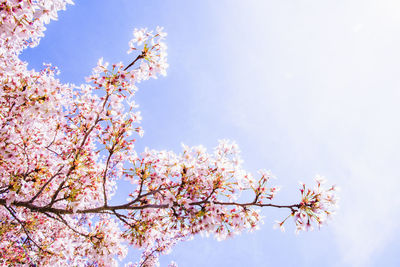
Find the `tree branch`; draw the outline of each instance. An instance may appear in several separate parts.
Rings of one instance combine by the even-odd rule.
[[[5,207],[16,221],[20,224],[27,237],[27,240],[33,243],[39,250],[44,252],[47,253],[52,254],[52,253],[44,249],[39,245],[36,242],[30,235],[29,231],[25,228],[25,225],[26,223],[20,220],[15,214],[12,209],[6,206]]]
[[[143,50],[142,54],[141,54],[127,66],[124,70],[125,71],[135,64],[138,60],[143,58],[145,57],[145,53]]]
[[[130,202],[125,204],[110,206],[103,206],[92,208],[78,210],[74,213],[81,214],[89,214],[98,213],[106,211],[110,211],[111,212],[119,210],[131,210],[154,209],[164,209],[172,207],[167,204],[147,204],[131,206]],[[238,206],[243,207],[254,206],[263,207],[286,208],[292,210],[296,208],[300,208],[302,205],[300,204],[286,205],[266,204],[250,202],[249,203],[227,202],[209,201],[205,201],[192,202],[188,204],[192,206],[197,205],[201,206],[202,204],[211,203],[226,206]],[[56,214],[74,214],[73,210],[60,208],[55,208],[51,206],[36,206],[29,202],[18,201],[14,201],[11,205],[18,207],[22,207],[27,208],[32,211],[44,213],[44,212],[48,212]],[[6,206],[6,199],[0,199],[0,205]],[[179,205],[172,205],[175,207]]]
[[[28,202],[33,203],[40,195],[43,191],[51,182],[56,176],[58,176],[64,167],[65,166],[61,166],[55,174],[46,182],[36,194],[35,196],[31,198]]]

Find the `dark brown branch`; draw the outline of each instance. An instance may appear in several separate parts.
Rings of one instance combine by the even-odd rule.
[[[267,204],[252,202],[245,203],[229,202],[225,202],[213,201],[212,203],[225,206],[235,206],[246,207],[251,206],[266,207],[283,208],[287,208],[292,210],[295,208],[300,208],[301,206],[300,204],[286,205]],[[193,202],[188,205],[200,205],[208,203],[211,203],[211,201],[201,201],[197,202]]]
[[[140,187],[138,196],[133,200],[125,204],[127,205],[131,205],[139,201],[141,198],[155,194],[163,190],[165,190],[177,187],[180,185],[176,185],[168,187],[163,188],[161,187],[155,190],[150,191],[144,194],[141,194],[143,185],[143,179],[140,186]]]
[[[75,165],[83,148],[83,147],[87,140],[90,134],[101,120],[100,115],[103,111],[110,96],[111,95],[107,93],[107,94],[103,102],[102,108],[100,112],[98,112],[95,120],[93,124],[85,134],[82,140],[80,145],[75,154],[74,160],[71,167],[69,169],[64,180],[61,183],[54,194],[49,204],[47,205],[51,207],[54,203],[54,202],[62,188],[68,179],[73,170],[77,167]]]
[[[138,60],[143,58],[145,57],[145,53],[143,51],[142,54],[141,54],[127,66],[124,70],[125,71],[135,64]]]
[[[124,217],[127,217],[125,216],[121,214],[120,214],[114,210],[113,213],[118,219],[133,229],[135,228],[135,226],[128,222]]]
[[[26,223],[22,221],[15,215],[13,210],[10,208],[6,206],[5,207],[16,221],[20,224],[27,237],[27,240],[31,242],[41,251],[52,254],[41,247],[41,246],[37,244],[33,238],[31,237],[29,232],[25,227],[25,225]]]
[[[164,209],[170,207],[166,204],[148,204],[137,206],[132,206],[125,204],[120,205],[110,206],[100,206],[100,207],[78,210],[74,213],[83,214],[87,214],[100,213],[108,211],[121,210],[130,210],[153,209]],[[46,212],[57,214],[74,214],[73,210],[60,208],[55,208],[49,205],[45,206],[37,206],[29,202],[18,201],[14,201],[11,205],[18,207],[23,207],[35,212],[39,212],[43,213]],[[6,206],[6,199],[0,199],[0,205]]]
[[[128,203],[124,204],[111,206],[102,206],[93,208],[77,210],[75,213],[80,214],[89,214],[105,212],[109,211],[111,212],[119,210],[131,210],[154,209],[164,209],[172,207],[167,204],[149,204],[137,205],[133,206]],[[253,206],[264,207],[285,208],[293,210],[302,206],[301,204],[285,205],[268,204],[256,203],[252,202],[246,203],[229,202],[207,201],[202,201],[189,203],[191,206],[198,205],[200,206],[204,204],[211,203],[227,206],[235,206],[246,207]],[[56,214],[75,214],[72,210],[60,208],[55,208],[51,206],[36,206],[29,202],[16,201],[11,204],[17,207],[24,207],[30,209],[31,211],[45,213],[43,212],[48,212]],[[0,205],[6,206],[6,199],[0,199]]]
[[[5,193],[9,191],[9,187],[7,187],[9,186],[5,187],[1,189],[0,190],[0,194],[1,194]]]
[[[33,196],[31,200],[28,201],[31,203],[33,203],[34,202],[36,198],[38,198],[43,191],[51,182],[56,176],[58,176],[64,167],[65,166],[61,166],[55,174],[45,183],[34,197]]]
[[[104,206],[107,206],[108,204],[107,200],[106,187],[107,173],[109,166],[110,160],[113,154],[114,145],[110,151],[107,159],[105,168],[103,178],[103,185],[102,183],[103,188]]]
[[[44,212],[45,215],[54,220],[56,220],[62,223],[75,233],[87,238],[89,238],[90,237],[86,234],[82,233],[71,227],[68,223],[61,215],[57,214],[56,213],[57,217],[55,217],[50,214],[46,212]]]
[[[148,266],[147,263],[147,262],[150,258],[150,257],[154,256],[152,257],[157,257],[153,254],[155,253],[159,253],[160,247],[161,246],[157,246],[157,248],[156,248],[149,253],[148,254],[140,265],[139,267],[144,267]]]

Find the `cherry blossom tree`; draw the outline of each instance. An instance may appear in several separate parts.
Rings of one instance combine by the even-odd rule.
[[[292,217],[298,231],[311,229],[314,225],[321,226],[336,208],[335,187],[324,187],[322,177],[316,177],[316,187],[309,188],[302,183],[300,201],[290,205],[279,205],[271,202],[279,188],[269,185],[272,175],[267,171],[261,171],[255,176],[243,169],[238,147],[233,141],[221,140],[211,154],[202,146],[190,147],[183,145],[181,152],[146,150],[139,155],[135,149],[135,137],[144,133],[139,125],[141,118],[135,102],[136,85],[145,80],[166,74],[167,62],[165,39],[166,35],[161,27],[155,30],[135,29],[128,50],[133,60],[128,64],[119,63],[111,65],[100,59],[86,83],[79,86],[63,84],[56,78],[57,69],[48,64],[39,72],[27,69],[27,63],[20,60],[19,55],[23,49],[37,45],[49,20],[57,18],[57,12],[73,2],[69,0],[11,0],[0,2],[1,19],[0,30],[0,260],[1,265],[87,265],[106,266],[117,265],[119,260],[127,256],[127,243],[143,251],[141,258],[131,266],[156,266],[160,254],[169,252],[176,242],[187,240],[199,233],[212,234],[221,240],[247,230],[256,230],[261,221],[259,208],[266,207],[288,209],[288,217],[275,225],[282,229],[286,220]],[[115,193],[120,179],[131,181],[131,189],[127,201],[114,206],[109,202]]]

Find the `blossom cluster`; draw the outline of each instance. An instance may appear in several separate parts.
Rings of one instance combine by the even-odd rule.
[[[337,194],[338,188],[334,185],[327,188],[323,187],[326,182],[325,178],[318,175],[315,177],[316,185],[314,188],[307,188],[304,183],[301,183],[300,193],[301,191],[301,202],[295,206],[296,208],[292,208],[292,213],[282,221],[276,221],[275,228],[279,228],[283,231],[285,231],[284,223],[289,217],[293,217],[296,227],[296,234],[302,231],[308,231],[313,230],[313,225],[320,227],[325,224],[328,219],[334,214],[337,208],[338,199]]]
[[[57,69],[48,64],[40,71],[28,70],[26,63],[21,61],[18,56],[23,49],[38,44],[48,22],[57,18],[57,12],[73,2],[67,0],[12,0],[0,2],[1,21],[0,32],[0,259],[0,265],[78,265],[114,266],[127,255],[127,243],[143,250],[142,258],[131,266],[157,266],[159,254],[170,252],[177,242],[187,240],[198,234],[212,235],[221,240],[248,230],[256,230],[261,222],[260,207],[286,208],[290,210],[299,231],[309,229],[313,223],[322,224],[335,208],[335,188],[324,189],[319,179],[314,190],[302,185],[301,203],[290,205],[278,205],[271,203],[280,188],[268,184],[272,175],[267,171],[260,171],[256,178],[243,169],[238,146],[234,142],[222,140],[211,154],[203,146],[191,147],[183,145],[182,153],[146,149],[142,154],[135,150],[136,138],[144,133],[140,126],[141,116],[134,99],[138,83],[165,74],[168,67],[165,39],[166,35],[159,26],[155,31],[135,28],[128,52],[134,56],[129,64],[110,64],[100,59],[85,83],[79,86],[61,83],[56,77]],[[131,181],[130,193],[126,202],[118,205],[110,205],[120,179]]]
[[[312,230],[313,226],[313,223],[315,223],[319,226],[323,225],[328,218],[334,213],[337,206],[336,186],[330,186],[329,188],[325,188],[321,185],[327,182],[323,177],[318,176],[314,179],[316,180],[316,185],[313,189],[307,188],[305,184],[301,182],[301,187],[300,191],[302,196],[302,200],[299,205],[299,209],[294,213],[295,222],[297,227],[296,232],[304,230]]]

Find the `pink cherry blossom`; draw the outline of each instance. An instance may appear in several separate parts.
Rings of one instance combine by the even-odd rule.
[[[160,26],[154,31],[135,28],[128,52],[135,56],[129,64],[118,63],[110,64],[101,58],[94,67],[86,83],[79,86],[61,83],[57,78],[57,69],[48,64],[39,72],[30,69],[18,57],[23,49],[37,45],[44,34],[46,24],[58,17],[58,12],[73,2],[66,0],[12,0],[1,2],[0,59],[0,219],[0,265],[39,265],[52,266],[77,265],[116,266],[127,254],[127,243],[143,251],[141,258],[129,266],[157,266],[159,255],[169,253],[176,243],[191,239],[195,234],[212,235],[219,239],[225,239],[246,231],[256,230],[262,222],[261,208],[270,207],[290,210],[288,217],[277,223],[282,230],[287,218],[293,217],[298,231],[312,229],[313,225],[322,226],[335,210],[337,202],[335,186],[324,187],[321,177],[317,177],[314,189],[301,184],[301,202],[290,205],[272,204],[279,187],[270,184],[273,175],[268,171],[262,170],[255,176],[243,169],[238,144],[228,140],[221,140],[213,151],[209,152],[202,146],[189,147],[184,144],[180,153],[147,149],[140,155],[135,148],[136,139],[144,133],[139,124],[142,118],[135,102],[135,93],[140,82],[166,74],[168,66],[165,40],[166,34]],[[131,182],[130,191],[127,201],[116,205],[109,204],[122,178]],[[177,266],[173,261],[170,266]]]

